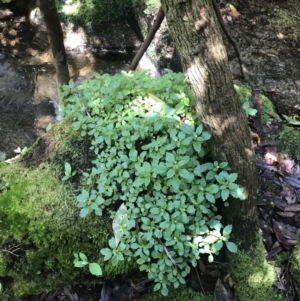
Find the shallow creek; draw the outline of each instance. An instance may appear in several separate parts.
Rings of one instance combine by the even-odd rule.
[[[0,20],[0,138],[0,161],[16,155],[16,149],[31,145],[40,134],[44,133],[48,124],[58,121],[58,99],[55,74],[55,69],[52,64],[52,56],[48,44],[47,33],[44,27],[39,28],[32,24],[26,24],[24,18],[17,17],[9,19]],[[134,55],[133,47],[116,48],[103,48],[99,46],[87,45],[83,30],[75,31],[73,29],[68,32],[65,41],[71,78],[75,80],[85,77],[91,77],[94,72],[114,74],[127,68]]]

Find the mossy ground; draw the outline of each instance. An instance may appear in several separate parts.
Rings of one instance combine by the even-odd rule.
[[[300,294],[300,231],[298,231],[296,245],[293,252],[293,256],[291,264],[291,274],[293,283],[299,298]]]
[[[257,248],[254,247],[247,253],[239,251],[237,254],[230,253],[230,273],[234,283],[234,289],[239,300],[244,301],[281,301],[285,299],[278,293],[275,293],[273,285],[276,280],[276,275],[273,267],[267,263],[264,257],[264,249],[260,236],[257,239]]]
[[[294,159],[297,158],[299,161],[300,157],[300,131],[292,126],[284,125],[281,132],[280,132],[278,144],[280,151],[281,152],[285,154]]]
[[[190,288],[185,287],[187,286],[182,286],[177,289],[171,288],[170,287],[168,296],[164,297],[163,297],[159,291],[157,292],[150,292],[142,297],[142,301],[162,301],[166,300],[179,301],[213,301],[213,296],[208,294],[204,295],[202,293],[195,291]]]
[[[43,155],[38,145],[29,153],[16,162],[11,164],[1,163],[0,168],[0,188],[0,220],[1,224],[0,239],[0,280],[4,290],[1,296],[1,300],[16,300],[25,296],[39,293],[70,284],[82,281],[82,276],[87,280],[90,275],[87,269],[73,268],[74,252],[84,252],[91,262],[95,261],[99,263],[102,268],[105,277],[113,277],[119,274],[127,274],[135,266],[126,261],[114,267],[99,256],[99,250],[107,245],[108,238],[112,236],[110,222],[107,218],[100,218],[92,215],[84,219],[79,217],[79,211],[77,207],[76,194],[80,188],[81,179],[79,175],[66,182],[61,181],[64,171],[64,162],[68,160],[70,164],[82,170],[86,168],[91,160],[88,146],[89,142],[77,136],[72,130],[67,123],[63,122],[43,138],[44,157],[38,165],[31,162],[38,154]],[[47,154],[48,147],[55,151],[51,155]]]
[[[280,118],[278,115],[274,110],[273,105],[269,98],[262,94],[260,94],[260,96],[262,103],[262,107],[261,118],[263,123],[265,123],[270,120],[271,116],[267,113],[269,113],[273,116],[277,117],[278,121]],[[244,103],[248,101],[253,108],[253,104],[251,102],[251,88],[247,86],[243,86],[237,83],[234,86],[237,93],[242,103]]]

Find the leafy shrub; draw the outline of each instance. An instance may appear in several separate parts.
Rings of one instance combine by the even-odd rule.
[[[66,5],[61,3],[60,1],[56,1],[57,7],[61,17],[66,18],[71,21],[78,23],[79,25],[83,25],[96,27],[110,25],[117,20],[124,20],[124,17],[127,17],[131,11],[132,3],[131,5],[131,0],[73,0],[71,3]]]
[[[97,156],[92,169],[83,173],[86,181],[86,188],[77,197],[81,218],[93,212],[97,215],[110,214],[113,219],[112,224],[114,235],[109,241],[109,247],[101,250],[105,260],[111,260],[114,265],[120,261],[136,259],[141,271],[146,271],[149,278],[156,281],[155,290],[161,290],[162,295],[167,295],[169,285],[176,287],[185,282],[184,278],[190,271],[190,263],[194,266],[201,254],[208,254],[210,262],[225,244],[230,251],[236,252],[236,245],[229,241],[231,225],[224,227],[220,221],[222,216],[217,215],[216,199],[222,199],[227,206],[228,197],[242,198],[242,190],[235,182],[237,174],[229,172],[228,163],[208,163],[206,158],[209,151],[206,141],[212,136],[203,127],[196,116],[189,92],[184,83],[183,75],[170,72],[157,80],[144,73],[124,73],[113,76],[96,74],[94,79],[84,81],[77,86],[71,81],[69,86],[64,86],[62,96],[66,98],[61,109],[63,116],[73,121],[73,128],[91,139],[91,147]]]

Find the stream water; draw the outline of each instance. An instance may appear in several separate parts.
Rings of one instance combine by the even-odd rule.
[[[52,64],[52,56],[49,48],[46,30],[26,23],[23,17],[0,19],[0,146],[0,161],[16,156],[16,149],[31,145],[40,134],[44,133],[48,124],[57,121],[58,99],[56,83],[55,69]],[[82,38],[83,33],[77,34],[72,31],[70,35],[66,37],[66,46],[70,73],[71,77],[75,80],[88,76],[92,76],[94,72],[114,74],[124,69],[128,66],[135,54],[132,47],[120,48],[103,48],[85,44]]]

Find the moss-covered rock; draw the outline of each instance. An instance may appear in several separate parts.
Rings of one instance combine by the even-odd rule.
[[[86,278],[91,276],[88,271],[74,268],[73,263],[74,258],[73,253],[83,251],[91,262],[96,260],[102,268],[105,277],[113,277],[118,274],[127,274],[134,265],[125,261],[114,267],[108,262],[103,262],[103,257],[99,257],[99,250],[107,245],[107,241],[111,234],[111,224],[106,217],[99,218],[91,216],[85,219],[80,218],[75,194],[80,188],[80,177],[75,177],[65,183],[62,179],[64,162],[68,162],[79,170],[87,167],[90,161],[89,142],[77,136],[66,122],[62,122],[38,143],[32,152],[22,157],[16,162],[10,164],[0,163],[0,220],[1,224],[0,237],[0,280],[4,290],[1,296],[1,300],[16,300],[25,296],[43,292],[66,285],[82,281],[82,277]]]
[[[276,275],[273,267],[264,260],[264,248],[259,236],[257,239],[257,248],[253,247],[248,253],[245,253],[240,251],[235,254],[232,253],[228,254],[231,258],[230,273],[234,282],[234,289],[239,300],[244,301],[263,301],[270,300],[277,301],[284,300],[280,294],[276,294],[274,290],[273,285],[276,279]]]

